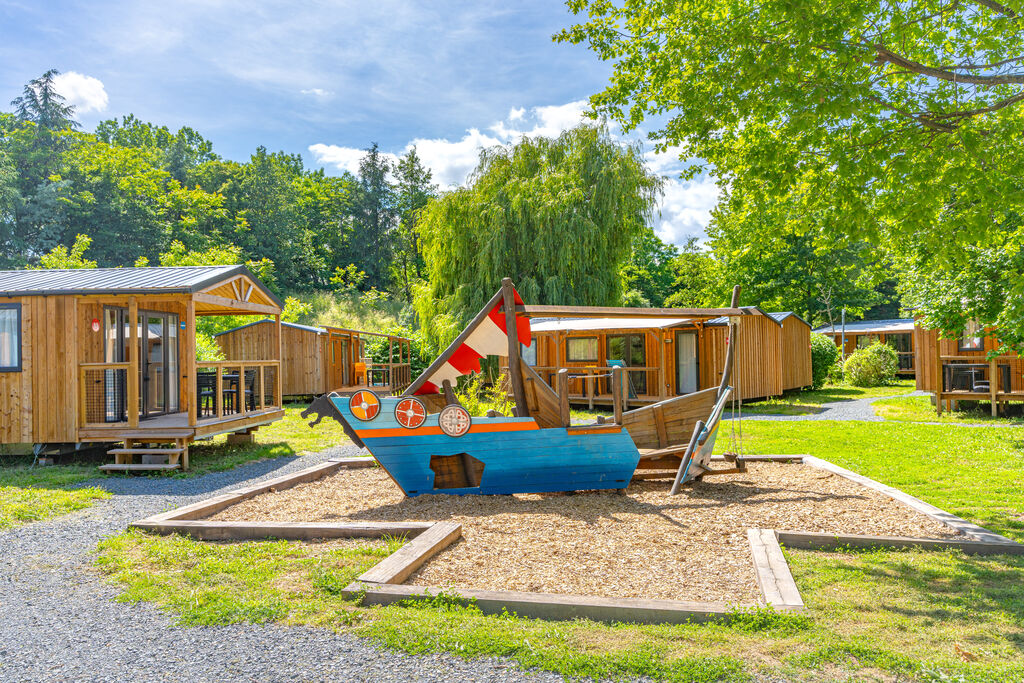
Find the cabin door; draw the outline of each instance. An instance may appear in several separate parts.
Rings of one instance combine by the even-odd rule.
[[[696,392],[699,388],[698,340],[696,332],[690,331],[676,333],[675,341],[676,351],[676,394],[686,394]]]
[[[623,361],[626,367],[646,367],[645,333],[638,334],[608,335],[606,345],[607,353],[606,357],[610,365],[613,360]],[[642,371],[628,372],[631,385],[631,395],[639,395],[646,394],[646,372]]]
[[[178,334],[179,328],[178,315],[159,312],[140,311],[139,317],[142,324],[139,337],[140,345],[140,388],[141,404],[140,417],[151,417],[179,411],[178,358]]]

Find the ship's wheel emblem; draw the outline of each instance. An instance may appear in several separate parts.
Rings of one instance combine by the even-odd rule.
[[[405,398],[397,403],[395,410],[395,417],[399,424],[406,428],[413,429],[417,428],[424,423],[426,416],[426,410],[423,404],[420,400],[413,398]]]
[[[440,428],[446,434],[453,437],[459,437],[466,434],[469,430],[471,426],[471,418],[467,410],[459,405],[448,405],[439,414],[438,421]]]
[[[367,421],[374,419],[378,414],[380,410],[380,401],[376,394],[370,391],[364,390],[360,390],[350,397],[349,407],[353,415],[360,420]]]

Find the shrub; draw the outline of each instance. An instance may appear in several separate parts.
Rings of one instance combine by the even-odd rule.
[[[857,350],[847,359],[843,368],[846,381],[855,386],[862,387],[871,387],[880,386],[891,383],[895,380],[898,363],[897,353],[892,347],[877,342],[867,347]]]
[[[829,375],[830,368],[838,362],[840,355],[839,350],[831,338],[819,333],[811,333],[810,338],[812,369],[812,383],[814,389],[821,389]]]

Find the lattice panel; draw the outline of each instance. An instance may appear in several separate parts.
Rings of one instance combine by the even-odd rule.
[[[85,423],[100,423],[121,422],[126,420],[126,369],[117,369],[88,368],[84,374],[85,408]]]

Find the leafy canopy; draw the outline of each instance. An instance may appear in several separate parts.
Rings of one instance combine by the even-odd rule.
[[[786,228],[798,234],[812,222],[835,234],[914,256],[921,268],[951,274],[976,258],[973,247],[994,249],[991,259],[1007,259],[1024,245],[1017,216],[1022,210],[1021,174],[1024,156],[1019,134],[1024,120],[1024,17],[998,0],[902,2],[890,0],[823,0],[814,3],[785,0],[623,0],[569,0],[568,7],[581,21],[557,34],[556,40],[585,44],[614,67],[609,87],[591,98],[593,107],[630,130],[653,118],[660,127],[651,136],[661,150],[677,145],[681,158],[691,160],[689,176],[711,169],[722,185],[737,194],[785,204],[796,218]],[[1013,328],[1015,337],[1024,337],[1024,318],[1017,311],[977,309],[968,313]],[[1002,288],[1002,300],[1008,302],[1024,276],[1019,269]]]

